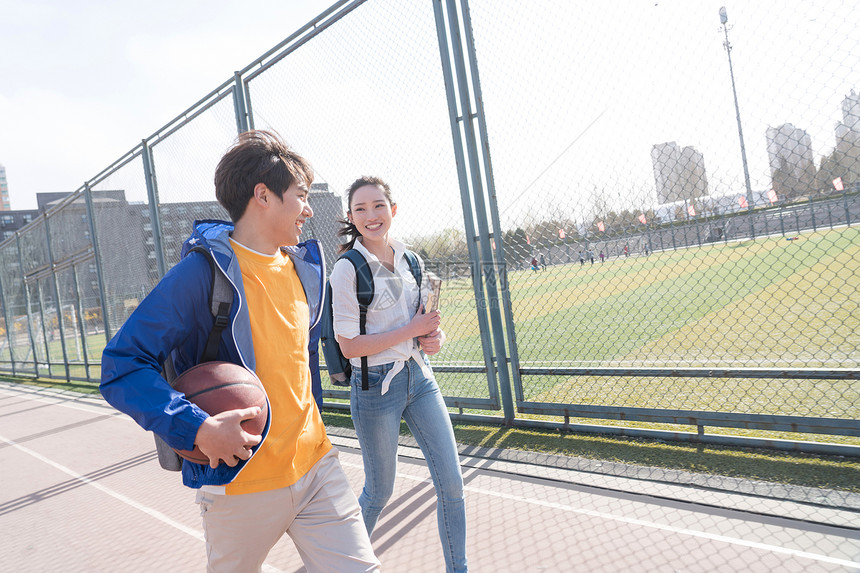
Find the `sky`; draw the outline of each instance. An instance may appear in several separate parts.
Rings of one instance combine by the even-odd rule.
[[[143,3],[105,0],[0,0],[0,71],[0,164],[6,166],[12,209],[35,209],[37,192],[72,192],[223,82],[332,5],[335,0],[150,0]]]
[[[765,191],[771,183],[765,137],[767,128],[789,123],[809,132],[815,164],[833,149],[843,98],[860,83],[860,9],[855,0],[608,0],[599,2],[469,0],[495,179],[503,229],[556,216],[586,220],[595,215],[595,196],[602,195],[613,209],[646,209],[657,204],[651,153],[652,145],[672,141],[703,153],[711,194],[744,193],[744,178],[719,6],[727,5],[733,63],[753,191]],[[34,208],[36,192],[75,190],[259,56],[330,6],[333,0],[295,0],[103,2],[0,2],[0,70],[0,162],[6,167],[13,209]],[[382,174],[397,192],[402,231],[421,233],[463,227],[460,195],[431,0],[371,0],[250,82],[256,127],[274,127],[313,164],[319,180],[339,192],[361,173]],[[228,102],[154,149],[161,201],[210,198],[213,165],[233,134],[232,109]],[[129,199],[143,199],[141,175],[129,167],[102,185],[104,189],[126,189]]]
[[[473,10],[490,143],[503,221],[539,220],[552,210],[586,220],[595,215],[593,196],[602,195],[612,209],[649,208],[657,203],[651,153],[652,145],[675,141],[679,147],[692,146],[704,155],[710,194],[744,194],[745,186],[731,80],[719,14],[719,6],[727,6],[732,63],[753,193],[766,191],[771,185],[766,129],[790,123],[810,135],[814,165],[835,148],[835,124],[842,119],[841,101],[853,90],[860,91],[860,40],[848,31],[860,26],[860,5],[839,0],[776,1],[666,0],[643,2],[620,0],[576,4],[576,10],[560,11],[554,3],[535,2],[525,14],[512,3],[496,4],[474,0]],[[492,36],[489,27],[514,31],[515,42]],[[532,54],[527,66],[513,63],[524,49]]]

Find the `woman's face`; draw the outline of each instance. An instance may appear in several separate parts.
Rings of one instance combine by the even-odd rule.
[[[395,216],[397,207],[390,204],[385,196],[383,189],[376,185],[367,185],[357,188],[352,196],[348,218],[358,230],[364,239],[373,241],[386,239],[394,216]]]

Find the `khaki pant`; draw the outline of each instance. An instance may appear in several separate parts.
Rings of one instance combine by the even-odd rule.
[[[205,531],[209,573],[259,573],[269,551],[286,532],[291,537],[309,573],[351,573],[380,571],[380,563],[373,552],[357,500],[339,463],[337,450],[333,448],[292,486],[264,492],[228,496],[199,491],[197,495]]]

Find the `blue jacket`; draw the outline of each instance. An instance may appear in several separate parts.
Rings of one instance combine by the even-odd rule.
[[[207,220],[194,222],[194,231],[182,248],[182,260],[168,272],[139,305],[107,345],[103,353],[100,392],[111,405],[130,416],[144,429],[155,432],[173,448],[193,449],[198,428],[208,415],[171,387],[161,375],[163,364],[171,351],[177,375],[197,364],[202,356],[214,319],[210,310],[213,271],[224,273],[235,288],[229,325],[222,333],[217,359],[236,363],[255,371],[255,358],[250,325],[239,264],[229,242],[232,224],[221,221]],[[309,348],[313,393],[321,410],[322,394],[318,359],[319,320],[324,290],[324,262],[318,241],[310,240],[293,247],[282,247],[293,261],[308,300],[311,327]],[[222,463],[216,468],[184,461],[182,465],[183,484],[195,488],[205,485],[223,485],[232,481],[247,462],[241,461],[233,468]],[[267,422],[261,444],[265,441],[269,426]]]

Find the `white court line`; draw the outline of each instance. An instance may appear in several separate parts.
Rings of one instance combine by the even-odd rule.
[[[0,435],[0,440],[24,453],[29,455],[85,484],[90,486],[144,513],[201,541],[206,541],[201,531],[190,528],[176,521],[164,514],[100,484],[30,449]]]
[[[860,562],[844,560],[797,550],[714,534],[681,528],[589,510],[575,508],[568,505],[543,501],[466,486],[464,490],[513,501],[518,501],[569,512],[672,532],[742,546],[770,551],[847,567],[860,568]],[[187,527],[158,512],[90,480],[63,466],[54,462],[27,448],[0,436],[0,440],[58,469],[63,472],[116,498],[200,540],[204,540],[203,533]],[[408,475],[398,472],[396,477],[432,484],[432,479]],[[341,460],[342,465],[363,469],[363,464],[357,464]],[[79,409],[78,405],[59,402],[56,405]],[[279,573],[277,570],[265,564],[264,568],[270,573]],[[46,401],[30,396],[24,396],[35,401]]]
[[[165,524],[175,528],[199,541],[205,542],[205,537],[202,531],[187,527],[164,514],[100,484],[30,449],[0,435],[0,440],[22,452],[31,456],[85,484],[90,486],[148,515]],[[263,570],[267,573],[286,573],[281,570],[264,563]],[[58,403],[58,405],[69,407],[75,407],[69,404]]]
[[[542,501],[530,498],[477,488],[466,485],[463,490],[489,496],[541,506],[553,509],[635,525],[642,526],[695,537],[779,553],[847,567],[856,568],[860,567],[860,562],[845,560],[798,550],[714,534],[676,527],[638,519],[628,518],[607,513],[577,508],[564,504]],[[432,484],[432,479],[398,473],[396,477]],[[357,464],[341,461],[341,464],[363,469],[362,464]]]
[[[13,389],[0,384],[0,395],[22,398],[36,402],[60,406],[90,413],[104,412],[106,411],[114,415],[118,418],[124,418],[129,421],[134,421],[129,417],[115,409],[105,402],[90,402],[76,399],[64,394],[52,392],[48,389],[41,388],[34,390]],[[85,399],[93,399],[85,395]]]

